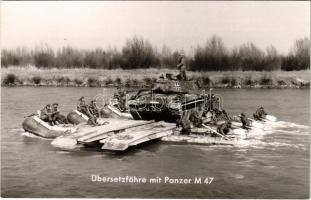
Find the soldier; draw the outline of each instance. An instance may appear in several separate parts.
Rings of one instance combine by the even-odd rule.
[[[89,119],[88,123],[93,125],[97,125],[96,120],[96,119],[90,112],[89,107],[86,103],[83,96],[79,99],[78,103],[77,110],[82,113],[89,117]]]
[[[89,112],[88,107],[85,101],[83,95],[78,101],[77,110],[82,113],[86,115],[89,115]]]
[[[185,55],[182,53],[180,53],[178,57],[178,62],[177,67],[180,71],[179,78],[180,76],[180,80],[187,80],[186,71],[186,66]]]
[[[60,114],[60,113],[58,109],[58,103],[53,103],[52,106],[52,120],[54,124],[59,123],[64,124],[68,124],[67,118],[64,115]]]
[[[241,113],[240,118],[240,119],[242,123],[242,128],[245,129],[250,129],[250,121],[249,121],[244,113]]]
[[[253,115],[254,119],[257,120],[262,120],[262,118],[266,115],[268,114],[265,112],[263,107],[260,107],[260,109],[259,107]]]
[[[190,121],[193,123],[194,127],[198,127],[198,128],[202,127],[203,119],[204,111],[203,104],[202,104],[200,105],[199,106],[199,107],[192,110],[191,113],[190,117]]]
[[[220,121],[225,121],[221,118],[222,114],[222,111],[218,110],[220,109],[214,108],[215,109],[211,110],[212,115],[211,117],[212,123],[216,124]]]
[[[50,104],[48,104],[41,110],[40,115],[40,119],[44,121],[49,123],[50,125],[54,125],[52,118],[52,109]]]
[[[189,114],[190,116],[191,111],[187,110],[183,111],[180,111],[179,117],[180,118],[176,120],[176,126],[177,128],[181,126],[182,130],[181,128],[181,134],[188,135],[191,133],[191,124],[189,118]]]
[[[126,93],[122,88],[118,87],[117,89],[117,93],[114,96],[114,98],[118,100],[118,105],[117,105],[119,110],[121,111],[125,111],[126,109]]]
[[[226,121],[230,121],[231,119],[231,118],[225,110],[223,108],[222,113],[222,118]]]
[[[214,111],[214,110],[219,108],[219,99],[214,95],[216,94],[212,94],[210,95],[212,96],[208,95],[208,99],[209,103],[208,111]]]
[[[222,124],[217,127],[217,132],[223,135],[227,135],[229,133],[231,126],[231,121],[227,121],[229,122],[226,122]]]
[[[90,113],[95,117],[101,117],[100,114],[100,110],[98,108],[95,100],[92,100],[90,104],[89,109]]]

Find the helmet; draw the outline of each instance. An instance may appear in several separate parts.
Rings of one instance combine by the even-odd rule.
[[[46,109],[51,109],[51,105],[49,104],[47,104],[46,107]]]

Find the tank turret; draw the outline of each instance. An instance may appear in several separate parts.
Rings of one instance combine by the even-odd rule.
[[[195,80],[179,80],[172,78],[173,77],[169,74],[166,74],[167,79],[162,78],[158,79],[154,85],[152,90],[155,92],[162,93],[190,93],[188,92],[199,90],[200,87],[199,86],[198,82]]]

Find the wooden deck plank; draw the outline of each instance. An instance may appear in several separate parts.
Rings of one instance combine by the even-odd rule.
[[[105,139],[99,141],[104,144],[101,149],[120,151],[127,149],[128,147],[137,145],[151,140],[156,139],[172,134],[172,129],[176,126],[173,124],[165,123],[161,122],[157,122],[155,123],[148,126],[150,127],[145,127],[136,131],[130,130],[126,130],[126,131]]]
[[[123,130],[135,127],[142,126],[148,124],[154,123],[154,121],[143,121],[125,120],[121,120],[121,122],[119,118],[119,120],[113,123],[108,124],[103,126],[95,132],[90,134],[84,135],[78,138],[77,140],[80,142],[85,143],[92,142],[94,141],[103,139],[107,133],[117,132]]]

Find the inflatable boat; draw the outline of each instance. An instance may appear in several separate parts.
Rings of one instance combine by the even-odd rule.
[[[102,110],[101,108],[101,113],[104,118],[111,118],[128,119],[133,119],[132,115],[129,113],[125,112],[121,112],[119,109],[112,105],[109,105],[105,106]]]
[[[116,108],[113,106],[109,105],[100,110],[102,118],[109,118],[126,119],[133,119],[132,115],[129,113],[122,112],[120,111]],[[68,113],[67,118],[68,122],[75,125],[83,123],[87,123],[89,119],[89,117],[82,113],[77,110],[75,110]],[[101,119],[98,120],[101,121]]]
[[[83,123],[87,123],[89,119],[89,117],[82,113],[76,110],[69,112],[67,116],[67,118],[68,122],[75,125]]]
[[[25,131],[36,135],[41,137],[48,138],[55,138],[62,135],[69,133],[71,133],[75,131],[75,128],[71,125],[56,125],[52,126],[40,119],[38,115],[34,115],[29,117],[28,117],[23,121],[22,126]]]

